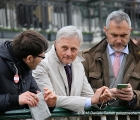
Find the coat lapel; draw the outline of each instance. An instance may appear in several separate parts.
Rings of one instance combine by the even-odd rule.
[[[71,91],[70,95],[74,95],[75,89],[75,87],[78,87],[78,81],[77,77],[78,75],[77,71],[78,69],[76,65],[74,64],[73,63],[71,69],[72,67],[72,80]]]
[[[109,73],[109,66],[108,61],[105,60],[109,59],[107,57],[107,51],[105,51],[101,56],[101,53],[98,57],[98,60],[100,60],[102,64],[103,73],[104,75],[103,74],[104,85],[108,87],[109,87],[109,75],[108,77]]]
[[[67,79],[66,73],[63,65],[61,64],[58,65],[58,70],[60,73],[61,77],[64,82],[65,87],[67,95],[69,95],[69,91]]]
[[[129,53],[126,59],[127,61],[126,62],[125,69],[124,74],[125,72],[123,83],[125,83],[123,84],[128,83],[128,81],[133,70],[134,70],[135,66],[133,56],[130,54]]]

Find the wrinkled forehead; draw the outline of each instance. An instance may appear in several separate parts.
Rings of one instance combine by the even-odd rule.
[[[74,40],[76,42],[77,41],[81,43],[81,41],[79,37],[77,36],[67,36],[65,37],[61,37],[55,41],[58,43],[69,42],[70,42]]]

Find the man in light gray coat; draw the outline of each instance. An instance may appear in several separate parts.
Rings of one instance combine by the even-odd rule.
[[[97,103],[104,101],[104,102],[110,100],[111,96],[110,92],[109,92],[107,87],[104,86],[99,89],[96,90],[95,95],[91,87],[86,78],[84,68],[81,62],[84,60],[80,54],[79,55],[80,46],[83,40],[83,38],[82,34],[80,30],[73,26],[68,26],[61,28],[58,32],[56,38],[56,40],[50,51],[45,55],[45,59],[37,66],[36,70],[33,71],[33,76],[38,84],[38,85],[43,92],[43,88],[47,87],[56,93],[58,96],[56,107],[60,107],[68,109],[74,111],[84,111],[85,108],[92,106],[97,107]],[[70,84],[68,81],[67,75],[64,68],[67,64],[71,69],[70,70],[72,78],[72,80]]]

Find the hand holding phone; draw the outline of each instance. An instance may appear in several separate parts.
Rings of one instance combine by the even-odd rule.
[[[128,84],[118,84],[117,87],[117,89],[127,88],[128,86]]]

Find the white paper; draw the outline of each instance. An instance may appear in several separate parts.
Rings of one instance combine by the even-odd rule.
[[[42,93],[43,92],[41,92],[37,94],[37,96],[39,99],[39,101],[38,106],[32,107],[29,106],[31,113],[33,119],[36,120],[44,120],[49,117],[51,116],[51,114],[46,103],[44,99],[44,97]]]

